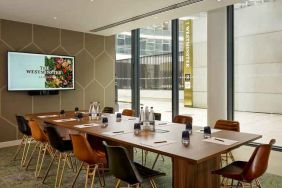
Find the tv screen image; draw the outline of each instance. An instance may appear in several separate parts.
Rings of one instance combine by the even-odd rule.
[[[74,57],[70,56],[51,55],[43,54],[22,53],[18,52],[8,52],[8,91],[16,91],[49,90],[65,90],[74,89]]]

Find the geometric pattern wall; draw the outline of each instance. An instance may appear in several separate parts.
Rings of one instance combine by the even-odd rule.
[[[108,37],[60,29],[24,23],[5,20],[0,20],[0,100],[0,142],[15,140],[21,136],[18,132],[15,118],[15,114],[22,114],[51,111],[72,110],[77,106],[81,109],[88,109],[90,101],[100,101],[102,106],[110,106],[114,107],[115,85],[115,36]],[[13,51],[39,53],[43,53],[61,55],[68,55],[75,56],[75,90],[69,91],[60,91],[59,95],[49,96],[30,96],[25,92],[7,92],[7,51]]]

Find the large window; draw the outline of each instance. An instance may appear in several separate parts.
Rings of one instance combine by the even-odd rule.
[[[116,87],[118,106],[119,109],[115,109],[121,111],[126,108],[131,109],[131,32],[125,32],[118,34],[116,37]]]
[[[244,3],[236,4],[234,16],[235,16],[235,120],[239,120],[241,127],[241,131],[261,134],[264,137],[257,142],[267,143],[272,137],[277,140],[277,145],[282,146],[282,55],[281,51],[282,47],[282,0],[271,0],[257,1],[247,1]]]
[[[180,78],[179,87],[179,113],[193,117],[193,124],[200,126],[207,126],[207,13],[199,13],[191,16],[180,18],[179,25],[179,45],[180,57],[179,74]]]
[[[140,91],[140,105],[143,106],[154,107],[154,111],[162,114],[162,120],[171,121],[171,107],[171,76],[172,72],[171,67],[172,62],[171,57],[171,21],[163,24],[152,26],[140,29]]]

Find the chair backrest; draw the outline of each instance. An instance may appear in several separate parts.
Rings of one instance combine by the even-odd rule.
[[[31,136],[31,130],[28,124],[28,121],[22,116],[16,115],[16,118],[18,126],[18,130],[23,134],[29,136]]]
[[[161,113],[154,113],[155,120],[159,120],[160,122],[161,118]]]
[[[134,116],[135,115],[135,111],[130,109],[125,109],[122,111],[122,115],[127,116]]]
[[[219,129],[233,131],[240,132],[240,123],[238,121],[224,120],[217,120],[215,125],[214,128]]]
[[[266,170],[268,165],[269,157],[273,144],[277,141],[274,139],[272,139],[269,144],[262,144],[259,146],[257,146],[255,150],[249,160],[243,171],[242,175],[244,180],[250,182],[255,179],[261,176]]]
[[[37,141],[43,142],[47,142],[48,141],[47,137],[43,131],[40,127],[38,123],[34,120],[29,120],[29,126],[31,130],[32,137]]]
[[[47,134],[48,138],[48,140],[51,146],[57,150],[63,152],[64,150],[64,143],[62,138],[54,127],[48,126],[49,127],[45,127],[45,130]]]
[[[75,157],[81,161],[85,162],[89,164],[90,164],[96,161],[96,162],[98,161],[98,157],[97,156],[91,147],[89,143],[86,138],[82,135],[78,134],[70,134],[71,140],[72,140],[73,150]]]
[[[114,108],[112,107],[104,107],[102,111],[102,113],[108,113],[113,114],[114,112]]]
[[[110,171],[115,177],[132,185],[133,184],[141,183],[142,179],[134,164],[130,159],[128,152],[124,147],[118,146],[109,146],[104,140],[103,143],[106,148],[106,152]]]
[[[191,125],[193,120],[192,117],[188,116],[180,115],[178,115],[174,117],[172,122],[175,123],[179,123],[184,124],[191,123]]]

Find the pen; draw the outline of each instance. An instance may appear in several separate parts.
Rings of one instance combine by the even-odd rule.
[[[166,143],[168,141],[155,141],[157,142],[153,142],[156,143]]]
[[[127,120],[136,120],[136,118],[130,118]]]
[[[224,142],[224,140],[217,138],[213,138],[218,141]]]
[[[199,131],[204,132],[204,130],[202,129]]]
[[[160,123],[157,125],[166,125],[168,123]]]
[[[124,133],[124,131],[115,131],[117,132],[112,132],[115,133]]]

